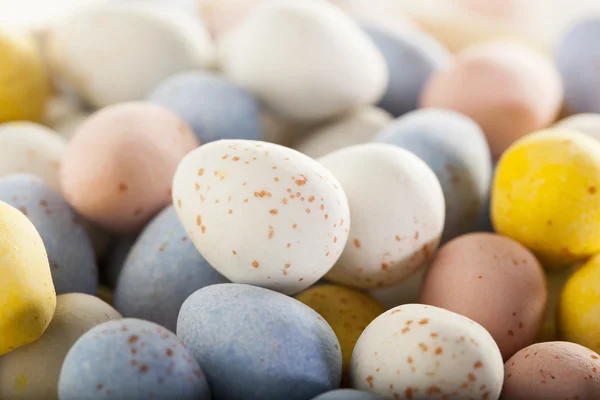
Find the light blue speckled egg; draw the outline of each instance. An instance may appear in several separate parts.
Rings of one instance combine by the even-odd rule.
[[[100,283],[111,289],[115,289],[117,284],[118,278],[123,267],[125,261],[139,234],[132,234],[130,235],[116,236],[112,238],[109,244],[107,253],[100,263],[99,267],[100,271]]]
[[[491,177],[491,154],[484,135],[479,126],[468,117],[453,111],[437,109],[422,109],[410,113],[398,119],[380,133],[374,140],[381,143],[393,144],[409,150],[421,158],[433,170],[441,184],[446,203],[446,216],[442,241],[444,242],[474,229],[487,196]]]
[[[172,399],[185,400],[210,400],[210,394],[206,379],[198,364],[179,338],[166,329],[152,322],[136,319],[123,319],[98,325],[81,336],[69,351],[61,368],[59,380],[59,399],[64,400],[145,400],[149,399],[162,400]]]
[[[155,322],[175,332],[179,310],[187,297],[200,288],[210,285],[230,282],[215,270],[199,253],[189,238],[177,216],[174,206],[170,206],[156,216],[140,235],[128,256],[120,274],[114,296],[114,306],[126,317],[135,317]]]
[[[177,114],[195,130],[197,136],[202,144],[221,139],[237,139],[260,140],[262,132],[261,118],[258,101],[249,92],[218,76],[208,72],[190,72],[172,76],[161,83],[150,95],[148,100],[172,110]]]
[[[384,57],[386,62],[389,74],[389,83],[386,91],[378,106],[386,110],[396,117],[417,109],[419,98],[425,83],[431,74],[449,65],[451,61],[451,53],[434,39],[425,33],[414,30],[406,31],[394,31],[379,26],[364,24],[363,29],[376,45]]]
[[[325,392],[338,388],[341,380],[342,362],[338,339],[329,325],[319,314],[295,299],[267,289],[243,284],[226,283],[208,286],[195,292],[182,305],[177,324],[177,334],[187,345],[206,374],[213,400],[307,400]]]
[[[600,76],[598,62],[600,55],[600,17],[595,17],[578,22],[567,31],[559,41],[555,53],[555,62],[563,81],[565,92],[565,107],[569,113],[600,113]]]
[[[381,397],[373,394],[352,389],[340,389],[328,392],[314,398],[313,400],[385,400]]]
[[[0,179],[0,200],[9,204],[23,212],[33,224],[42,238],[48,255],[54,285],[57,294],[76,292],[91,294],[95,294],[98,286],[98,270],[92,244],[79,218],[60,194],[38,177],[28,174],[14,174]]]

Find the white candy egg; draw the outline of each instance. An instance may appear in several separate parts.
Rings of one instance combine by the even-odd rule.
[[[461,315],[436,307],[409,303],[390,310],[376,318],[361,335],[354,349],[351,364],[351,379],[353,387],[379,395],[387,399],[478,399],[497,400],[500,395],[504,377],[504,366],[501,354],[491,335],[480,325]]]
[[[402,281],[413,273],[431,256],[438,245],[443,228],[445,215],[445,203],[440,183],[431,169],[420,159],[412,153],[398,147],[385,144],[370,143],[344,148],[322,157],[320,161],[340,182],[348,198],[352,221],[349,240],[339,260],[326,277],[329,281],[361,289],[374,289],[393,285]]]
[[[347,200],[341,186],[328,170],[312,159],[294,150],[271,143],[243,140],[222,140],[203,145],[189,153],[180,163],[173,180],[173,201],[179,217],[198,250],[213,267],[232,282],[256,285],[289,294],[294,294],[310,286],[327,273],[341,254],[348,237],[350,218]]]

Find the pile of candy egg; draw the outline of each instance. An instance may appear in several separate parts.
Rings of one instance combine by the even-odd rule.
[[[246,1],[225,19],[203,16],[186,2],[120,0],[87,7],[52,27],[41,40],[0,30],[0,399],[394,400],[596,400],[600,398],[600,78],[600,18],[580,21],[564,33],[550,56],[517,41],[485,41],[452,53],[431,35],[403,17],[346,8],[343,1],[311,0]]]

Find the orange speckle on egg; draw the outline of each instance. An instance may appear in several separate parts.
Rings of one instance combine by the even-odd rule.
[[[295,179],[295,184],[299,186],[302,186],[306,184],[308,180],[305,176],[301,174],[301,178],[299,179]]]
[[[206,232],[206,228],[207,227],[203,226],[201,228],[202,233],[204,234]]]
[[[291,246],[291,243],[287,243],[286,246],[288,248],[292,247]]]
[[[305,210],[306,214],[310,214],[311,210],[310,212],[310,209],[306,208],[308,209]]]
[[[269,210],[269,213],[272,215],[276,215],[278,214],[278,210],[276,209],[273,209]]]
[[[374,380],[373,376],[369,376],[366,378],[366,382],[369,384],[370,388],[374,388],[373,381]]]
[[[222,156],[222,158],[223,160],[228,158],[228,154],[226,154]]]
[[[282,201],[280,201],[284,204],[288,204],[288,200],[286,198],[282,198]]]
[[[202,224],[202,218],[199,214],[198,216],[197,214],[196,221],[197,226],[201,226]]]
[[[437,347],[435,351],[435,355],[439,355],[443,354],[443,350],[442,347]]]
[[[200,186],[196,181],[195,186],[195,190],[198,191],[199,191],[201,187]]]
[[[182,207],[182,203],[180,199],[178,199],[177,202],[178,207],[181,208]]]
[[[359,240],[358,239],[354,239],[353,241],[354,247],[359,248],[361,247],[361,244]]]
[[[119,183],[118,187],[118,191],[120,192],[124,192],[128,190],[128,188],[129,188],[127,184],[122,182],[123,183]]]
[[[202,168],[201,167],[198,171],[197,175],[199,176],[203,176],[204,172],[204,169]]]
[[[252,263],[252,266],[255,268],[259,268],[259,264],[255,259]]]
[[[425,318],[419,321],[419,325],[424,325],[428,324],[429,320],[430,319]]]
[[[234,250],[232,250],[232,254],[235,255],[237,255],[237,252]]]
[[[234,161],[238,161],[241,159],[237,156],[236,156],[231,159]]]
[[[314,196],[310,196],[308,199],[308,202],[311,203],[313,202],[315,198]]]

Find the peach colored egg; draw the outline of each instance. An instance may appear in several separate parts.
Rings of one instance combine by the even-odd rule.
[[[71,205],[83,216],[107,230],[119,233],[137,232],[156,213],[171,201],[171,181],[178,163],[190,151],[199,145],[191,128],[169,110],[148,103],[136,102],[107,107],[91,116],[80,128],[72,139],[64,156],[61,168],[61,182],[64,194]]]
[[[489,233],[473,233],[456,238],[441,248],[430,266],[422,286],[420,302],[444,308],[463,315],[479,323],[489,331],[498,344],[505,360],[522,348],[534,342],[543,321],[548,294],[545,277],[541,266],[531,252],[512,239]]]
[[[436,73],[425,86],[421,99],[421,106],[445,108],[461,112],[475,120],[484,130],[494,157],[499,157],[505,149],[517,139],[527,134],[550,125],[559,112],[562,100],[563,89],[560,77],[552,63],[537,52],[523,45],[499,42],[471,46],[457,55],[456,63],[451,67]]]

